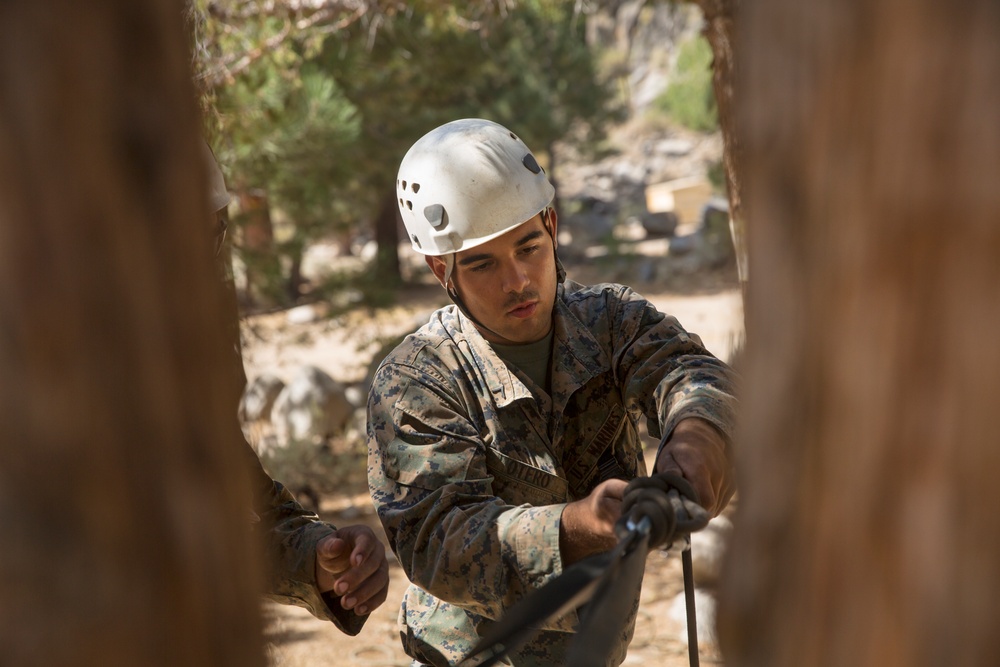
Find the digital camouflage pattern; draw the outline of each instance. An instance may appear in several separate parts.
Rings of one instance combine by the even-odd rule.
[[[265,595],[276,602],[303,607],[317,618],[330,621],[348,635],[358,635],[369,615],[359,616],[352,610],[346,610],[341,606],[339,596],[319,591],[315,578],[315,551],[317,543],[337,530],[332,525],[321,521],[317,515],[301,506],[286,488],[267,474],[255,452],[240,432],[238,439],[252,495],[252,523],[254,532],[260,543],[265,562]],[[222,233],[216,253],[216,266],[227,313],[227,332],[231,345],[231,367],[236,381],[234,385],[242,390],[246,385],[240,337],[237,296],[232,270],[231,248]],[[205,144],[208,153],[210,170],[217,175],[217,182],[213,183],[213,193],[220,196],[215,218],[227,219],[224,198],[228,201],[225,184],[210,148]],[[239,396],[234,396],[234,406],[239,400]],[[239,429],[239,424],[234,420],[233,427]]]
[[[392,547],[411,583],[400,611],[404,648],[411,657],[432,665],[456,664],[470,651],[486,621],[500,618],[516,601],[560,575],[563,568],[559,550],[560,517],[566,503],[585,497],[601,480],[646,475],[637,423],[645,415],[651,435],[669,432],[679,420],[692,416],[707,419],[730,440],[734,411],[732,370],[703,347],[700,340],[628,288],[617,284],[586,287],[567,280],[556,298],[550,396],[519,371],[509,369],[455,305],[437,310],[426,325],[406,339],[384,360],[374,378],[368,404],[369,482],[372,499]],[[510,659],[514,665],[562,665],[577,619],[571,615],[553,622]],[[634,628],[637,598],[632,615],[608,664],[621,664]]]
[[[265,561],[265,595],[274,601],[303,607],[319,619],[332,621],[341,631],[353,636],[360,632],[368,616],[359,616],[352,610],[346,610],[341,606],[339,596],[319,591],[315,578],[315,551],[317,543],[335,531],[335,527],[320,520],[316,514],[302,507],[285,487],[267,474],[255,452],[240,432],[237,441],[241,443],[241,453],[252,494],[253,530],[260,542]],[[228,322],[230,328],[228,334],[232,343],[232,370],[236,377],[235,387],[245,387],[246,379],[240,343],[236,296],[231,274],[223,272],[222,281],[231,317]],[[221,267],[232,266],[228,256],[229,247],[225,247]],[[234,417],[233,428],[240,429],[239,425]]]
[[[342,631],[351,636],[359,634],[369,615],[359,616],[352,610],[345,610],[340,603],[340,597],[334,594],[320,592],[315,581],[315,552],[317,543],[335,531],[335,527],[320,520],[316,514],[302,507],[282,484],[273,480],[265,473],[253,451],[247,446],[253,493],[254,518],[254,531],[262,543],[266,569],[265,593],[268,598],[284,604],[291,604],[305,608],[317,618],[331,621]]]

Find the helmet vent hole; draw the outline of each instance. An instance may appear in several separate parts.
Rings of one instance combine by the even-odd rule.
[[[404,179],[401,183],[402,185],[402,189],[405,191],[407,188],[407,183]]]
[[[440,230],[448,225],[448,217],[444,207],[440,204],[434,204],[424,208],[424,216],[434,229]]]
[[[530,171],[535,174],[539,174],[541,172],[541,168],[531,153],[527,153],[522,159],[522,164]]]
[[[417,236],[415,234],[411,236],[413,244],[418,247],[422,247],[422,246]]]
[[[412,201],[408,200],[407,199],[406,204],[408,210],[412,210],[413,206]]]
[[[400,208],[401,207],[405,205],[404,201],[400,196],[399,201]]]
[[[518,140],[518,138],[513,132],[509,132],[510,137],[516,141]]]
[[[412,186],[413,192],[414,194],[418,193],[420,188],[420,184],[418,183],[413,183]]]

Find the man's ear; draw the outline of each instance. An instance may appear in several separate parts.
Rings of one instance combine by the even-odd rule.
[[[427,264],[441,285],[447,289],[447,285],[445,284],[446,262],[442,257],[428,255],[424,257]]]

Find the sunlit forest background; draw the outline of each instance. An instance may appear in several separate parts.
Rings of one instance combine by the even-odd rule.
[[[701,32],[701,12],[695,4],[656,2],[571,3],[556,1],[441,3],[198,0],[191,7],[196,79],[202,96],[206,137],[223,168],[235,202],[231,209],[238,286],[245,311],[283,307],[336,294],[349,284],[367,304],[391,303],[393,288],[412,277],[400,255],[394,184],[396,167],[409,145],[434,126],[462,117],[485,117],[514,129],[534,149],[558,187],[566,167],[596,161],[617,149],[607,141],[610,129],[637,119],[661,136],[669,126],[708,136],[718,130],[711,80],[711,51]],[[619,207],[613,220],[597,233],[614,240],[612,227],[643,211],[621,206],[609,196],[591,193],[557,201],[564,220],[602,198]],[[345,260],[317,275],[303,272],[311,251],[319,242],[334,249]],[[711,162],[677,175],[710,178],[718,194],[724,194],[719,150]],[[640,182],[659,175],[641,174]]]

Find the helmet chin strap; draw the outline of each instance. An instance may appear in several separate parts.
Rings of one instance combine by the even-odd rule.
[[[453,276],[455,264],[455,253],[451,253],[444,256],[445,269],[443,277],[439,281],[460,311],[480,329],[491,333],[498,337],[506,340],[504,336],[488,327],[476,318],[468,308],[459,294],[453,280]]]
[[[557,284],[563,284],[567,276],[566,272],[558,257],[557,248],[557,240],[552,228],[551,220],[551,216],[554,210],[551,206],[547,206],[542,212],[543,223],[552,240],[553,246],[553,254],[555,261],[557,276]]]
[[[444,256],[445,270],[443,278],[440,282],[452,300],[462,313],[479,328],[491,333],[499,338],[507,340],[503,335],[488,327],[475,317],[468,308],[459,294],[452,278],[455,265],[455,252]],[[556,249],[556,241],[552,228],[550,215],[553,208],[547,206],[542,212],[543,223],[552,241],[553,254],[557,275],[557,284],[563,283],[566,278],[566,272],[559,259]]]
[[[464,301],[460,296],[453,282],[449,280],[445,286],[447,292],[452,300],[461,312],[481,330],[488,332],[501,339],[506,341],[508,339],[498,332],[488,327],[473,315],[466,305]]]
[[[451,280],[455,264],[455,253],[451,253],[444,256],[445,268],[444,278],[440,280],[442,287],[444,287],[449,294],[451,293],[451,288],[449,287]]]

